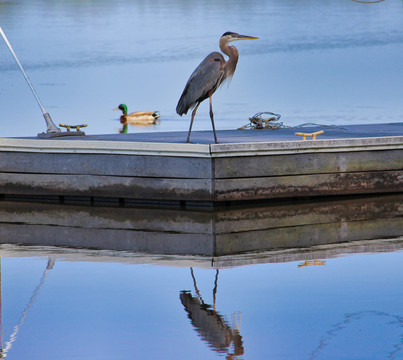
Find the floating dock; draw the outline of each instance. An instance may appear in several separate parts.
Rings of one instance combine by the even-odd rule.
[[[183,205],[209,205],[247,201],[320,196],[403,192],[403,123],[386,124],[354,125],[331,127],[317,127],[297,129],[217,131],[219,144],[214,144],[211,131],[192,131],[191,144],[185,144],[186,132],[97,135],[49,139],[27,138],[0,138],[0,195],[47,196],[76,197],[92,201],[98,198],[119,199],[123,201],[141,201],[179,203]],[[295,132],[311,133],[325,131],[314,140],[302,140]]]

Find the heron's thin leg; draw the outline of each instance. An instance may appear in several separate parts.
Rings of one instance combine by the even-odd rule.
[[[192,112],[191,121],[188,134],[186,143],[189,143],[190,141],[190,136],[193,123],[196,112],[200,104],[201,103],[198,103]]]
[[[212,94],[210,91],[209,95],[210,105],[210,116],[212,124],[213,131],[214,135],[215,142],[216,144],[218,143],[216,134],[214,120],[214,116],[212,108]]]

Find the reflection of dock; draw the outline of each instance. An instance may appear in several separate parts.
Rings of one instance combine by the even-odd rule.
[[[212,258],[215,266],[234,266],[242,264],[261,262],[296,261],[327,258],[350,252],[392,251],[402,249],[403,225],[402,221],[403,205],[403,195],[391,195],[320,202],[280,204],[213,211],[198,211],[142,208],[107,207],[27,203],[0,201],[0,243],[58,247],[60,252],[62,248],[74,249],[87,249],[106,251],[118,251],[117,255],[127,259],[136,254],[152,254],[168,256],[188,256],[193,262],[199,256],[201,262]]]
[[[11,194],[45,196],[63,196],[86,197],[91,201],[96,197],[112,198],[125,200],[215,204],[243,200],[253,200],[355,194],[386,193],[403,191],[402,173],[403,125],[398,123],[392,124],[351,125],[341,127],[305,128],[306,132],[325,131],[318,139],[304,141],[295,135],[295,129],[280,129],[273,131],[223,131],[219,132],[220,144],[210,144],[211,132],[195,132],[193,137],[197,144],[184,144],[185,133],[165,133],[97,135],[46,140],[29,138],[0,139],[0,194]]]

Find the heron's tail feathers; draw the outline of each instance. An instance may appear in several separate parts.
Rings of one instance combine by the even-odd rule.
[[[177,114],[181,116],[184,114],[188,114],[187,113],[189,109],[189,105],[186,100],[185,92],[184,92],[178,102],[176,109]]]

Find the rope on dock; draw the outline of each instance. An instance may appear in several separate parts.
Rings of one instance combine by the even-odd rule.
[[[282,127],[285,127],[282,122],[278,122],[282,115],[269,112],[259,112],[254,115],[250,118],[249,119],[249,123],[245,125],[240,128],[237,129],[239,130],[252,129],[271,129],[273,130],[278,129]],[[263,115],[269,115],[269,117],[263,117]]]
[[[282,128],[296,129],[300,128],[309,127],[333,128],[337,128],[346,129],[332,124],[329,125],[325,124],[309,123],[305,123],[298,125],[294,126],[290,126],[284,125],[284,123],[279,121],[282,115],[269,112],[258,112],[249,119],[249,123],[237,129],[237,130],[256,129],[263,129],[276,130]]]

